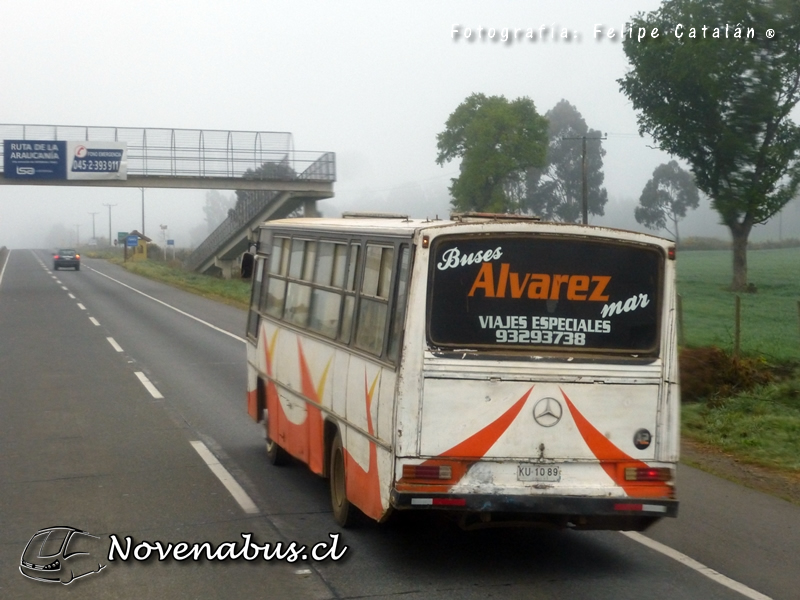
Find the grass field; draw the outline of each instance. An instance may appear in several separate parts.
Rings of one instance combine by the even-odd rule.
[[[797,310],[800,299],[800,248],[748,251],[748,281],[756,285],[757,293],[741,293],[741,349],[743,353],[762,355],[771,361],[800,360],[800,315]],[[732,278],[732,252],[721,251],[687,251],[679,253],[677,262],[678,292],[682,296],[684,344],[692,347],[716,345],[729,352],[733,350],[734,334],[735,295],[727,290]]]
[[[682,411],[682,433],[686,436],[712,446],[742,461],[790,473],[800,473],[800,366],[800,315],[797,310],[800,299],[800,248],[748,251],[748,281],[756,286],[756,293],[741,293],[741,352],[755,364],[782,363],[783,369],[779,380],[727,395],[716,393],[702,401],[685,404]],[[684,343],[688,347],[718,346],[730,354],[734,344],[735,295],[727,290],[732,277],[732,255],[730,250],[681,252],[677,257],[678,291],[682,298]]]
[[[725,398],[711,398],[704,402],[685,404],[682,411],[682,424],[683,434],[727,453],[735,455],[739,460],[782,471],[800,473],[800,380],[796,377],[779,382],[769,384]]]
[[[112,258],[111,261],[122,266],[132,272],[214,300],[220,301],[247,310],[250,298],[250,281],[241,279],[225,280],[184,270],[176,266],[171,266],[163,262],[150,260],[138,262],[130,260],[124,263],[120,258]]]

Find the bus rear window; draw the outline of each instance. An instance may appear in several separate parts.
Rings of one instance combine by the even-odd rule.
[[[663,256],[660,249],[649,246],[583,238],[529,235],[523,236],[438,237],[434,244],[430,266],[428,308],[428,340],[435,347],[461,349],[484,348],[535,351],[601,352],[637,354],[657,353],[659,341],[659,318]]]

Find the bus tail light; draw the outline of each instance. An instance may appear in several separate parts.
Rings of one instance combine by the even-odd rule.
[[[452,467],[448,465],[410,465],[404,464],[402,470],[402,475],[403,479],[416,479],[439,480],[448,480],[452,479]]]
[[[648,482],[665,482],[673,480],[673,470],[669,468],[635,467],[626,467],[624,470],[624,476],[626,481]]]

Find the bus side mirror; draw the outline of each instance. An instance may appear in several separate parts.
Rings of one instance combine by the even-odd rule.
[[[242,258],[241,269],[241,279],[250,279],[252,276],[255,259],[254,255],[250,253],[245,253]]]

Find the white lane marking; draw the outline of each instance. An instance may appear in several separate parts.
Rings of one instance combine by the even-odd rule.
[[[117,352],[123,352],[123,350],[119,345],[114,339],[113,337],[107,337],[106,339],[114,349]]]
[[[100,326],[100,323],[93,317],[89,317],[89,320],[96,326]]]
[[[143,372],[134,372],[137,377],[147,390],[154,398],[159,399],[163,398],[163,395],[159,391],[146,376]]]
[[[0,269],[0,286],[2,283],[2,281],[5,270],[8,260],[10,256],[11,250],[9,250],[6,255],[5,261],[4,261],[2,269]]]
[[[55,280],[57,284],[61,284],[63,283],[59,280],[57,279]]]
[[[631,539],[640,543],[677,561],[720,584],[733,590],[753,600],[771,600],[771,598],[712,569],[674,549],[649,538],[639,533],[623,531],[621,533]]]
[[[197,317],[179,309],[161,300],[151,296],[135,288],[120,281],[101,272],[89,267],[92,271],[121,285],[156,302],[198,322],[210,328],[226,335],[240,342],[245,343],[245,339],[240,337],[214,325]]]
[[[62,285],[61,288],[66,291],[68,291],[68,288],[67,287]]]
[[[207,465],[228,490],[244,511],[249,514],[255,514],[259,512],[258,508],[249,496],[240,485],[211,452],[202,441],[190,441],[191,444]]]
[[[77,303],[77,306],[82,310],[86,310],[85,306],[83,304],[79,303]]]
[[[52,278],[55,280],[57,280],[57,277],[55,275],[51,275],[51,279]]]
[[[68,294],[68,295],[71,299],[75,299],[76,297],[71,293]]]

